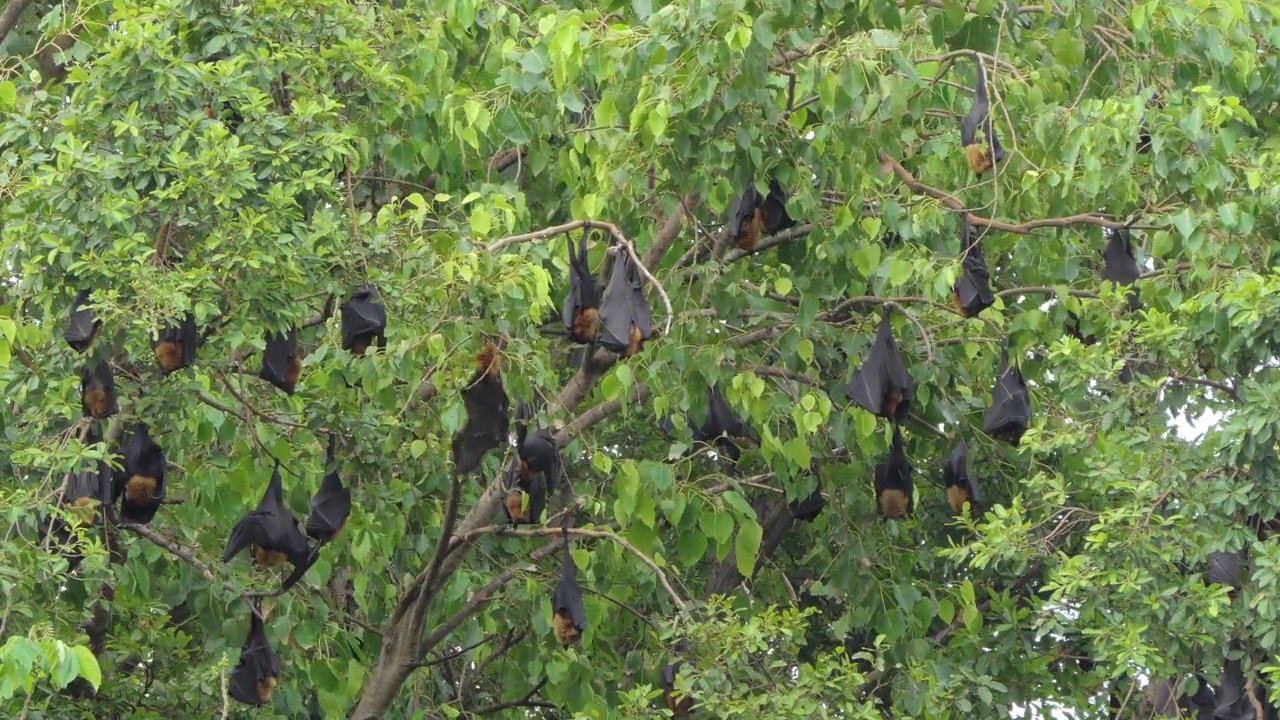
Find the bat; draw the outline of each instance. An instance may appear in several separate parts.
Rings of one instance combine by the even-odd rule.
[[[178,325],[169,327],[160,332],[153,348],[158,364],[166,375],[194,364],[199,338],[195,318],[192,313],[187,313]]]
[[[607,349],[624,357],[631,357],[640,351],[651,334],[651,310],[645,298],[638,273],[628,252],[619,246],[614,262],[610,279],[599,312],[599,320],[601,327],[600,344]]]
[[[587,628],[587,620],[581,590],[576,577],[576,569],[569,548],[569,536],[566,528],[564,542],[564,557],[561,576],[553,593],[553,626],[556,638],[560,645],[567,646],[580,643],[583,631]]]
[[[1075,338],[1084,345],[1089,346],[1095,344],[1097,341],[1097,337],[1091,334],[1086,334],[1081,330],[1080,317],[1075,313],[1068,310],[1065,326],[1065,333],[1070,336]]]
[[[115,389],[113,373],[109,362],[105,360],[99,361],[82,369],[80,384],[83,416],[100,420],[118,413],[117,393]]]
[[[356,291],[340,308],[342,337],[342,349],[350,351],[354,355],[363,355],[372,344],[380,348],[385,347],[385,334],[387,323],[386,311],[380,303],[377,290],[372,285]]]
[[[914,393],[914,382],[902,361],[893,337],[889,317],[889,309],[885,306],[875,341],[867,358],[844,389],[846,396],[857,405],[878,416],[903,421],[907,418]]]
[[[990,114],[990,108],[985,71],[981,62],[977,60],[975,64],[977,76],[973,103],[970,111],[961,121],[961,137],[966,157],[971,168],[980,178],[985,172],[1004,160],[1005,154],[1000,145]],[[982,144],[984,140],[990,146],[985,150]],[[980,131],[983,137],[977,136]]]
[[[971,231],[967,215],[962,215],[961,250],[961,274],[953,288],[953,301],[961,316],[966,318],[975,316],[995,303],[995,297],[989,286],[989,273],[977,238],[971,239]]]
[[[1212,715],[1213,720],[1266,720],[1268,716],[1264,707],[1265,696],[1259,698],[1256,686],[1246,680],[1239,659],[1227,660],[1224,664],[1215,698],[1216,706]]]
[[[558,447],[550,430],[544,427],[540,428],[531,434],[526,434],[526,426],[518,420],[531,418],[532,412],[526,403],[521,403],[517,415],[517,451],[520,466],[519,475],[522,480],[530,480],[534,474],[540,474],[544,477],[546,492],[553,492],[561,474],[562,458]]]
[[[88,350],[99,333],[101,326],[101,321],[95,317],[89,306],[90,290],[80,290],[75,297],[70,311],[68,325],[64,333],[64,340],[77,352],[82,353]]]
[[[223,556],[225,564],[246,548],[250,548],[254,563],[267,568],[279,567],[287,561],[293,564],[294,570],[281,585],[281,592],[285,592],[298,582],[318,557],[319,545],[311,546],[299,529],[296,520],[284,501],[282,483],[277,460],[267,488],[256,509],[246,514],[231,531]]]
[[[586,244],[587,232],[585,228],[578,242],[576,252],[572,237],[568,241],[570,272],[570,289],[563,306],[563,321],[572,341],[581,344],[589,344],[595,341],[599,325],[600,291],[588,265]]]
[[[1104,230],[1109,239],[1103,253],[1104,265],[1102,272],[1102,278],[1117,285],[1132,286],[1140,275],[1133,251],[1131,234],[1128,228]],[[1137,311],[1142,305],[1137,288],[1131,288],[1127,297],[1129,311]]]
[[[1151,148],[1151,139],[1148,122],[1144,116],[1140,126],[1138,139],[1136,145],[1136,149],[1139,154],[1145,154],[1149,152]],[[1153,107],[1162,108],[1164,103],[1159,99],[1159,93],[1157,92],[1147,99],[1146,107],[1149,109]]]
[[[265,632],[265,628],[256,605],[251,614],[250,630],[242,646],[239,659],[229,678],[228,685],[229,695],[239,702],[256,706],[267,705],[279,677],[281,666],[280,658],[272,649]]]
[[[688,695],[678,694],[675,688],[676,679],[685,661],[678,659],[663,666],[660,673],[660,683],[663,689],[664,703],[676,718],[687,717],[697,706],[696,700]],[[679,656],[685,655],[688,651],[688,643],[682,639],[673,646],[673,652]]]
[[[963,511],[964,504],[969,502],[971,513],[975,511],[977,505],[980,501],[977,482],[968,472],[967,453],[967,445],[962,439],[954,448],[950,457],[943,469],[943,477],[947,500],[954,513],[959,514]]]
[[[289,395],[293,395],[301,371],[302,363],[298,356],[296,338],[296,327],[292,327],[285,333],[272,333],[267,336],[259,377]]]
[[[475,471],[486,452],[508,442],[509,424],[509,401],[500,374],[501,360],[497,345],[485,339],[484,348],[475,356],[476,367],[470,383],[462,392],[467,419],[463,426],[452,437],[453,474],[460,475]]]
[[[693,440],[700,442],[713,442],[718,451],[735,463],[740,457],[739,444],[758,444],[758,439],[755,434],[741,419],[736,416],[717,387],[713,385],[708,388],[708,417],[701,427],[694,429]]]
[[[546,503],[547,488],[542,473],[533,474],[527,479],[520,477],[521,461],[517,457],[504,473],[504,486],[505,490],[504,509],[510,523],[514,526],[525,524],[536,524],[540,522]]]
[[[1223,551],[1210,553],[1208,557],[1208,564],[1205,576],[1206,582],[1228,586],[1234,591],[1238,591],[1240,586],[1240,563],[1242,559],[1243,550],[1239,552],[1227,552]]]
[[[1007,349],[1002,349],[998,378],[992,393],[992,403],[986,410],[984,416],[984,431],[996,439],[1017,447],[1030,419],[1031,411],[1030,399],[1027,387],[1018,368],[1009,366]]]
[[[896,519],[903,519],[913,512],[914,507],[912,482],[911,477],[912,468],[905,455],[900,427],[895,423],[893,430],[893,438],[889,454],[875,466],[875,487],[880,514],[885,518]]]
[[[776,179],[771,179],[769,193],[762,197],[753,183],[749,183],[744,192],[731,200],[729,212],[728,233],[737,247],[746,252],[755,250],[762,236],[774,234],[797,224],[786,212],[787,196]]]
[[[150,436],[148,426],[143,423],[136,423],[133,433],[123,449],[123,470],[115,476],[112,495],[121,499],[120,516],[127,522],[145,524],[151,521],[161,505],[165,494],[165,458],[162,450]]]
[[[59,496],[58,504],[73,517],[71,522],[57,516],[43,523],[46,530],[46,537],[68,562],[68,570],[74,572],[83,560],[83,553],[76,548],[74,530],[78,528],[89,528],[97,522],[100,507],[110,502],[111,485],[110,480],[110,469],[105,461],[99,461],[97,470],[77,473],[73,475]]]
[[[319,489],[310,502],[310,510],[305,529],[307,535],[322,543],[333,542],[342,530],[349,516],[351,508],[351,491],[342,485],[334,459],[336,436],[330,432],[326,454],[326,465],[329,469],[323,478]]]
[[[794,519],[798,521],[813,521],[825,507],[826,502],[819,486],[810,495],[803,499],[792,500],[789,504],[789,509]]]

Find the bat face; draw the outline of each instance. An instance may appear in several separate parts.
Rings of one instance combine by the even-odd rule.
[[[875,474],[877,501],[881,513],[885,518],[900,519],[907,517],[913,510],[913,489],[911,477],[912,468],[906,458],[900,429],[895,424],[893,439],[889,454],[885,459],[876,465]]]
[[[145,524],[153,518],[161,505],[165,494],[165,458],[162,450],[150,437],[146,425],[138,423],[123,450],[123,472],[118,478],[114,494],[121,497],[120,514],[125,521]]]
[[[914,393],[914,382],[902,361],[892,334],[889,318],[889,310],[885,308],[876,338],[867,358],[845,388],[845,394],[852,402],[878,416],[903,421],[907,418]]]
[[[229,677],[228,690],[231,698],[248,705],[259,706],[267,704],[280,674],[280,659],[271,648],[261,620],[255,612],[252,620],[249,634],[242,646],[239,661]]]
[[[188,313],[179,325],[166,328],[159,335],[153,349],[158,363],[166,375],[194,364],[199,339],[194,314]]]
[[[556,637],[560,645],[565,646],[573,645],[579,643],[581,639],[581,632],[578,628],[574,626],[573,621],[565,615],[557,612],[553,616],[553,626]]]
[[[587,622],[581,590],[576,577],[576,568],[566,545],[561,577],[553,593],[553,622],[558,640],[563,646],[578,642],[587,626]]]
[[[112,369],[107,361],[103,360],[83,369],[81,376],[81,387],[82,409],[85,417],[100,419],[114,415],[118,410],[117,400]]]
[[[748,251],[754,249],[762,231],[763,215],[758,216],[756,212],[759,201],[759,194],[753,183],[749,183],[743,193],[734,197],[731,201],[729,210],[727,231],[729,236],[738,247]]]
[[[999,378],[993,390],[992,404],[987,409],[984,416],[984,431],[993,437],[1017,447],[1030,419],[1031,410],[1028,390],[1018,369],[1008,365],[1007,356],[1002,358]]]
[[[615,259],[610,281],[599,312],[600,334],[599,343],[607,349],[624,357],[629,357],[638,353],[651,334],[651,310],[645,298],[639,278],[628,253],[621,249]]]
[[[369,286],[356,292],[340,308],[342,332],[342,348],[361,356],[372,343],[381,347],[385,346],[385,333],[387,321],[385,310],[379,301],[376,289]]]
[[[976,175],[980,176],[1004,159],[1004,152],[999,143],[990,115],[990,103],[987,90],[985,72],[982,65],[979,61],[976,65],[977,78],[974,101],[970,111],[961,122],[961,132],[962,142],[969,165]],[[984,140],[987,146],[983,147]]]
[[[90,299],[90,290],[80,290],[73,301],[66,330],[64,332],[64,340],[77,352],[83,353],[91,346],[101,327],[101,322],[96,319],[90,308],[86,307]]]
[[[1133,252],[1131,234],[1127,228],[1110,231],[1108,243],[1103,253],[1104,261],[1102,278],[1117,285],[1131,286],[1141,276]],[[1134,287],[1127,296],[1129,310],[1134,311],[1141,307],[1138,291]]]
[[[298,356],[296,342],[296,328],[290,328],[286,333],[275,333],[268,336],[259,377],[291,396],[295,390],[301,369],[301,360]]]
[[[467,416],[464,426],[455,433],[452,440],[452,450],[455,475],[467,474],[478,468],[485,453],[508,442],[510,415],[509,400],[500,376],[500,357],[495,346],[487,342],[483,351],[477,355],[477,368],[470,385],[463,389],[462,393]]]
[[[600,297],[599,289],[587,261],[586,234],[585,230],[578,242],[576,251],[572,238],[568,241],[570,266],[570,289],[563,306],[563,321],[572,341],[581,344],[588,344],[594,341],[598,330]]]

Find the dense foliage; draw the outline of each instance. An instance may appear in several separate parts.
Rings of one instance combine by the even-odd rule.
[[[1280,551],[1264,521],[1280,515],[1278,195],[1280,19],[1275,4],[1200,0],[1046,2],[835,0],[569,3],[292,0],[70,3],[12,0],[0,15],[0,240],[7,272],[0,296],[0,508],[7,528],[0,549],[0,715],[31,718],[290,717],[665,717],[660,676],[678,639],[687,639],[675,687],[699,698],[703,717],[925,718],[1132,717],[1165,677],[1190,692],[1237,659],[1251,688],[1280,687]],[[499,339],[508,395],[532,403],[563,449],[567,488],[549,499],[547,527],[505,532],[498,484],[511,452],[489,452],[479,474],[451,476],[450,437],[466,420],[461,397],[485,337]],[[231,526],[255,505],[279,459],[287,503],[301,516],[320,482],[329,432],[356,506],[343,532],[293,590],[275,595],[281,575],[220,558]],[[84,559],[73,572],[44,536],[65,479],[105,458],[119,468],[121,442],[144,421],[168,458],[168,501],[148,525],[81,531]],[[600,278],[629,243],[649,275],[654,335],[633,358],[569,344],[559,313],[580,220],[592,220],[588,261]],[[914,476],[914,514],[902,522],[879,518],[872,478],[892,439],[891,423],[849,404],[842,389],[868,352],[884,307],[917,391],[902,428]],[[224,699],[257,593],[283,670],[268,707],[256,711]],[[744,252],[724,236],[730,200],[752,182],[765,194],[776,177],[796,225]],[[1016,447],[981,430],[1004,347],[1032,391],[1031,427]],[[582,645],[562,650],[552,638],[550,597],[560,569],[560,523],[567,521],[589,621]],[[378,286],[389,317],[386,348],[360,357],[341,349],[337,302],[367,282]],[[958,137],[982,60],[1005,159],[978,179],[968,167]],[[736,463],[691,441],[714,383],[759,438]],[[986,257],[996,304],[966,320],[951,305],[965,211]],[[288,395],[257,378],[266,333],[294,326],[306,361],[296,393]],[[192,312],[205,339],[193,367],[163,376],[152,353],[153,333]],[[1108,233],[1130,224],[1140,269],[1138,310],[1100,276]],[[79,373],[94,357],[112,360],[120,411],[107,420],[82,420]],[[974,516],[957,516],[944,500],[941,467],[961,439],[982,494]],[[103,326],[88,354],[71,350],[62,335],[80,288]],[[1238,589],[1206,581],[1207,555],[1244,549]],[[789,507],[819,487],[827,506],[812,522],[796,522]]]

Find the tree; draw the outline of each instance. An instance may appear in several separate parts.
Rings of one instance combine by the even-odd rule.
[[[0,704],[9,717],[247,717],[224,694],[255,601],[284,668],[264,717],[663,717],[661,668],[682,659],[675,686],[716,717],[1136,717],[1153,707],[1164,678],[1186,694],[1238,663],[1259,711],[1276,672],[1280,559],[1267,522],[1277,516],[1277,230],[1276,9],[1264,4],[1206,2],[1019,4],[986,2],[586,3],[165,2],[63,5],[12,0],[0,15],[5,288],[0,310],[4,542]],[[453,477],[449,441],[466,419],[461,397],[485,338],[498,339],[509,397],[531,402],[563,453],[566,477],[540,524],[508,530],[500,513],[509,447],[488,453],[476,475]],[[279,594],[279,575],[218,557],[232,525],[256,503],[277,461],[295,514],[319,486],[329,434],[356,506],[346,527],[294,589]],[[168,459],[168,499],[154,520],[79,530],[84,558],[75,569],[46,537],[62,486],[103,458],[119,469],[120,443],[145,421]],[[570,345],[558,315],[569,277],[566,244],[584,234],[601,282],[615,258],[634,252],[654,319],[652,336],[635,357]],[[902,428],[914,478],[914,514],[903,522],[878,518],[873,475],[891,445],[891,423],[849,403],[842,388],[868,353],[884,309],[916,390]],[[1031,389],[1031,425],[1016,447],[985,434],[982,421],[1004,349]],[[957,125],[971,106],[977,62],[986,70],[1004,160],[977,178],[963,158]],[[389,315],[386,348],[360,357],[342,349],[335,306],[364,284],[376,285]],[[778,183],[795,224],[740,249],[726,231],[734,197]],[[566,527],[590,622],[580,647],[555,647],[550,606]],[[950,304],[960,265],[962,217],[984,252],[995,305],[966,319]],[[306,368],[291,396],[256,378],[267,334],[296,327]],[[692,442],[714,386],[757,437],[733,464],[729,446]],[[154,367],[153,333],[190,313],[204,338],[193,367],[165,376]],[[97,357],[111,359],[120,412],[100,422],[80,418],[80,370]],[[943,499],[942,465],[962,439],[981,492],[973,514],[954,513]],[[1129,232],[1137,252],[1139,307],[1103,276],[1103,246]],[[79,289],[102,327],[88,353],[75,353],[61,337]],[[1238,578],[1206,574],[1211,552],[1244,557]],[[792,506],[820,490],[827,504],[812,522],[796,521]],[[1178,430],[1205,416],[1211,427],[1193,439]]]

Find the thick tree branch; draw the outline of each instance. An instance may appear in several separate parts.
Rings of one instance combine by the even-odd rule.
[[[735,248],[725,253],[721,259],[723,264],[731,263],[780,245],[791,240],[806,236],[812,232],[818,225],[811,223],[806,223],[789,228],[784,231],[761,239],[753,250],[744,250],[740,248]]]
[[[30,4],[31,0],[10,0],[2,12],[0,12],[0,42],[2,42],[16,25],[22,13],[26,8]]]
[[[651,244],[645,255],[642,263],[645,267],[654,268],[659,266],[665,254],[678,236],[680,232],[684,218],[700,205],[702,199],[700,194],[695,192],[685,196],[680,200],[682,212],[674,212],[665,221],[654,236]]]

